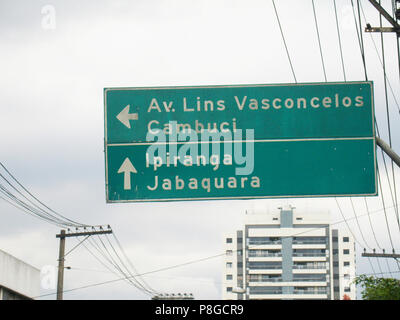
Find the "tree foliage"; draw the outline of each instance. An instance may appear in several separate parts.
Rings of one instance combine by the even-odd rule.
[[[355,284],[361,285],[362,289],[362,300],[400,300],[400,280],[391,278],[380,278],[371,276],[361,275],[354,280]]]

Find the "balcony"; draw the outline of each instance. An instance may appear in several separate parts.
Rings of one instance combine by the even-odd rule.
[[[282,257],[282,253],[280,252],[273,253],[269,252],[259,252],[249,251],[248,257],[252,258],[255,257]]]
[[[274,277],[272,278],[251,278],[250,277],[249,282],[250,287],[252,284],[256,285],[260,285],[261,283],[265,284],[266,283],[271,283],[282,282],[282,278],[280,277]]]
[[[317,269],[326,269],[327,267],[327,265],[325,264],[293,264],[293,270],[304,269],[314,270]]]
[[[298,294],[305,295],[323,295],[327,294],[327,291],[325,287],[324,289],[314,290],[309,290],[295,289],[293,290],[293,294],[300,295]]]
[[[294,252],[292,256],[295,257],[325,257],[328,255],[325,253],[308,253],[298,252]]]
[[[328,295],[326,294],[301,294],[303,295],[295,294],[252,294],[248,296],[250,300],[272,300],[287,299],[285,300],[300,299],[298,298],[309,300],[314,299],[319,300],[323,300],[328,299]]]

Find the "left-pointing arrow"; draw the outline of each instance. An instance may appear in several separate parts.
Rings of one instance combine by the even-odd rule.
[[[124,173],[124,190],[130,190],[131,188],[131,173],[137,173],[137,171],[130,160],[128,159],[130,158],[126,158],[119,169],[118,171],[119,175],[120,173]]]
[[[116,116],[119,121],[123,123],[126,127],[131,128],[130,121],[131,120],[138,120],[138,113],[129,113],[130,105],[128,105]]]

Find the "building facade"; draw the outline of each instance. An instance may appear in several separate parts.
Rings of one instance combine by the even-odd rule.
[[[35,268],[28,264],[20,260],[1,250],[0,251],[0,300],[21,300],[32,299],[40,294],[40,270]]]
[[[224,240],[226,250],[223,279],[222,298],[235,300],[270,299],[341,299],[345,298],[356,299],[356,288],[352,281],[355,276],[355,245],[351,235],[331,228],[328,214],[297,214],[294,208],[287,207],[274,214],[246,214],[244,229],[227,235]]]

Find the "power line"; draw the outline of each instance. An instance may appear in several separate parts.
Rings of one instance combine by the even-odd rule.
[[[319,47],[320,55],[323,71],[325,82],[327,82],[327,78],[325,66],[322,49],[320,37],[319,30],[316,13],[315,7],[314,0],[312,0],[312,5],[314,17],[314,19],[316,30],[318,42]]]
[[[118,263],[114,258],[110,252],[105,245],[103,241],[99,238],[100,241],[102,245],[101,247],[97,242],[95,238],[93,238],[89,242],[102,257],[117,271],[116,275],[121,275],[125,277],[129,276],[128,275]],[[148,295],[152,295],[156,292],[151,292],[145,288],[133,278],[133,279],[128,278],[127,281],[130,285],[132,285],[141,291]]]
[[[113,233],[114,240],[115,240],[120,250],[124,256],[128,263],[132,269],[134,274],[139,274],[139,273],[127,255],[116,235],[117,234]],[[158,294],[153,288],[149,286],[147,282],[142,278],[140,278],[140,279],[144,285],[149,291],[154,292]]]
[[[355,27],[357,35],[359,45],[360,49],[361,56],[363,64],[365,79],[367,82],[368,80],[367,71],[365,58],[364,47],[362,39],[362,35],[361,37],[360,34],[357,24],[357,20],[354,5],[353,0],[351,0],[351,4],[352,8],[354,21],[355,23]]]
[[[44,221],[62,228],[67,227],[84,227],[85,229],[89,226],[73,221],[58,213],[46,205],[36,197],[14,177],[8,169],[0,162],[0,166],[27,195],[26,195],[21,191],[8,179],[0,172],[0,178],[4,180],[17,194],[27,201],[27,202],[19,198],[9,190],[2,184],[0,182],[0,193],[4,195],[6,198],[0,196],[0,198],[20,210]],[[116,276],[121,275],[125,276],[132,275],[132,273],[117,252],[107,236],[107,240],[117,259],[116,261],[113,256],[104,243],[101,238],[97,235],[104,249],[99,246],[95,239],[86,237],[75,246],[66,254],[63,255],[63,258],[76,249],[81,244],[100,262],[110,270],[94,253],[90,251],[88,247],[83,244],[85,240],[98,251],[99,254],[112,266],[117,270]],[[135,287],[149,295],[155,295],[156,291],[150,288],[147,284],[143,285],[135,278],[132,279],[128,278],[128,282]],[[118,242],[121,251],[123,251],[122,245]],[[95,230],[95,226],[90,226],[90,227]],[[130,266],[134,265],[129,261]],[[119,264],[117,260],[121,261]],[[37,202],[36,204],[33,200]]]
[[[282,38],[286,52],[289,62],[292,73],[295,83],[297,83],[297,79],[295,74],[293,66],[289,52],[286,42],[282,27],[280,21],[278,12],[274,0],[272,0],[272,2],[277,20]]]
[[[398,111],[400,115],[400,107],[395,94],[389,78],[388,78],[386,73],[385,72],[385,76],[391,92],[393,98],[398,110]],[[372,42],[379,61],[383,69],[383,63],[378,50],[377,46],[373,37],[372,33],[369,33],[371,41]],[[361,2],[360,5],[360,6],[364,21],[367,25],[367,21],[362,4]]]
[[[366,197],[364,197],[364,200],[366,208],[368,214],[368,218],[370,226],[371,229],[374,237],[374,239],[378,248],[381,249],[382,249],[379,244],[377,240],[377,239],[373,225],[371,219],[369,211],[369,209]]]
[[[336,0],[333,0],[334,6],[335,16],[337,33],[339,46],[341,59],[342,68],[344,80],[346,83],[346,75],[344,62],[342,46],[340,32],[339,24],[338,19],[336,3]]]
[[[380,32],[382,57],[383,66],[384,82],[385,104],[386,108],[387,122],[389,141],[389,145],[391,149],[392,147],[392,138],[391,129],[390,116],[388,99],[387,88],[387,84],[386,67],[385,54],[384,45],[383,32]],[[396,183],[393,160],[391,158],[392,171],[393,177],[394,199],[396,203],[396,208],[395,212],[397,213],[397,217],[399,216],[398,211],[397,193],[396,188]],[[382,15],[379,11],[379,16],[380,26],[382,29]],[[381,1],[379,0],[379,4],[381,4]]]
[[[383,161],[385,171],[391,197],[394,209],[396,206],[393,195],[392,190],[391,184],[387,167],[386,162],[385,155],[382,149],[381,150],[381,154]],[[380,136],[379,127],[375,117],[376,134],[379,139]],[[382,187],[380,187],[381,195],[383,206],[385,209],[384,201],[384,197],[382,189]],[[400,223],[398,219],[396,219],[399,231],[400,233]],[[378,178],[379,176],[379,170],[378,166],[377,168]],[[386,216],[386,211],[385,213],[385,218]],[[395,212],[396,214],[396,209]]]
[[[161,272],[169,270],[188,265],[205,261],[220,257],[225,255],[225,253],[221,254],[220,254],[204,258],[198,259],[183,263],[167,267],[162,268],[147,272],[139,274],[140,275],[135,275],[135,277],[140,276],[142,276],[159,272]],[[68,292],[75,291],[81,289],[93,287],[117,282],[125,280],[130,277],[128,276],[129,277],[120,278],[103,282],[84,286],[63,291],[64,292]],[[51,294],[46,294],[35,297],[33,298],[38,298],[46,296],[54,295],[54,293],[49,293]]]
[[[31,215],[39,218],[49,223],[57,226],[64,227],[65,225],[57,219],[51,218],[45,213],[44,213],[29,205],[17,197],[4,186],[0,183],[0,193],[1,193],[9,199],[8,203],[12,202],[12,203],[16,204],[13,206],[24,212],[28,212]]]
[[[32,212],[45,218],[49,221],[53,221],[61,225],[65,224],[64,223],[61,219],[57,218],[56,218],[49,213],[43,210],[21,192],[5,177],[0,173],[0,178],[2,178],[10,187],[27,201],[31,204],[29,204],[19,198],[8,189],[5,185],[1,184],[0,185],[3,192],[2,193],[7,196],[10,200],[15,202],[22,206],[26,209]]]
[[[381,193],[381,197],[383,205],[383,208],[385,208],[384,196],[383,195],[382,191],[382,187],[380,175],[379,168],[377,167],[378,182]],[[384,210],[386,225],[388,232],[389,237],[392,248],[393,249],[394,247],[390,230],[387,218],[386,209],[384,209]]]
[[[41,201],[35,196],[25,187],[20,183],[10,171],[6,168],[2,162],[0,162],[0,165],[4,170],[21,188],[29,195],[40,204],[45,208],[60,218],[68,222],[69,223],[64,223],[67,225],[71,226],[71,225],[79,227],[87,226],[87,225],[79,223],[68,218],[60,214],[49,207]],[[16,190],[22,195],[21,191],[20,193],[13,185],[13,188]],[[6,180],[3,175],[0,174],[3,179]],[[7,180],[8,183],[12,186],[12,184]],[[24,197],[27,199],[25,195]]]
[[[154,295],[159,294],[156,292],[148,288],[139,281],[132,273],[126,265],[123,260],[117,252],[111,242],[107,236],[106,237],[113,251],[127,272],[131,277],[131,279],[135,281],[135,286],[138,286],[142,288],[142,290]]]
[[[16,204],[5,198],[0,195],[0,199],[1,199],[13,206],[17,209],[26,213],[31,216],[39,219],[47,223],[49,223],[49,221],[46,219],[22,207],[20,207]],[[58,226],[63,227],[63,226],[56,224]],[[55,223],[51,222],[50,223],[54,224]],[[1,193],[2,191],[3,190],[0,190]],[[1,186],[0,188],[1,189]]]
[[[218,254],[220,255],[211,256],[206,258],[194,260],[186,263],[169,267],[158,269],[140,274],[134,276],[142,276],[160,272],[190,264],[200,262],[218,257],[225,255],[226,254]],[[79,290],[98,286],[114,283],[121,281],[126,280],[126,277],[122,278],[120,278],[96,283],[78,287],[62,291],[65,293]],[[368,273],[364,275],[366,275],[391,274],[395,274],[400,273],[400,271],[389,271],[390,272],[372,273]],[[56,294],[54,293],[48,293],[50,294],[45,294],[34,297],[34,299],[52,295]]]
[[[363,247],[363,245],[358,241],[349,225],[346,218],[345,217],[342,210],[340,205],[339,202],[335,196],[335,200],[337,205],[339,209],[339,211],[343,219],[343,220],[346,224],[349,231],[352,235],[355,241],[356,242],[361,246],[359,247]]]
[[[372,249],[368,244],[367,241],[366,241],[363,233],[357,216],[356,213],[353,201],[351,197],[350,198],[351,205],[355,218],[356,218],[356,222],[362,238],[367,248]]]
[[[335,16],[337,33],[338,37],[339,47],[341,59],[343,76],[345,82],[347,81],[346,76],[344,61],[343,54],[340,32],[338,20],[336,4],[336,0],[333,0]],[[369,247],[367,242],[366,241],[360,226],[354,206],[354,204],[352,198],[350,197],[351,204],[353,209],[354,215],[356,219],[357,223],[359,229],[364,242],[365,243],[367,247]],[[366,200],[365,196],[364,199],[366,206],[369,220],[371,222],[369,213],[369,209]],[[339,203],[337,199],[335,197],[335,199],[343,218],[344,218],[344,216]],[[350,227],[347,223],[347,220],[345,220],[348,228],[350,229]],[[373,265],[370,261],[371,268],[373,269]],[[372,230],[375,237],[375,233],[373,229]],[[315,8],[314,10],[314,17],[315,15]],[[361,50],[361,51],[363,55],[363,50]],[[322,49],[321,51],[320,49],[321,53],[322,55]],[[372,228],[372,224],[371,223],[371,228]],[[313,5],[314,7],[314,3],[313,1]],[[315,16],[315,20],[316,22],[316,18]],[[365,70],[365,74],[366,76],[366,72]],[[351,229],[350,232],[352,232]],[[365,62],[364,65],[365,67]],[[376,241],[376,236],[375,239]]]
[[[171,266],[157,269],[155,270],[135,275],[135,277],[139,276],[143,276],[155,273],[169,270],[205,261],[224,256],[226,255],[225,251],[224,253],[206,257]],[[62,292],[69,292],[87,288],[113,283],[121,281],[126,280],[126,277],[120,278],[99,283],[88,285],[67,290]],[[316,229],[325,228],[323,227],[318,227],[311,230],[302,231],[297,233],[290,236],[284,236],[281,238],[290,238],[294,236],[310,232]],[[347,218],[343,220],[340,220],[332,223],[331,225],[335,225],[343,222],[347,222]],[[45,294],[33,298],[38,298],[46,296],[54,295],[56,293],[51,293],[49,294]],[[376,213],[383,211],[384,210],[381,209],[370,212],[371,214]],[[360,215],[357,217],[366,216],[366,214]],[[348,220],[356,219],[354,218],[349,218]],[[400,272],[391,272],[394,273],[400,273]],[[381,272],[382,275],[386,273]],[[376,273],[373,274],[376,275]]]

